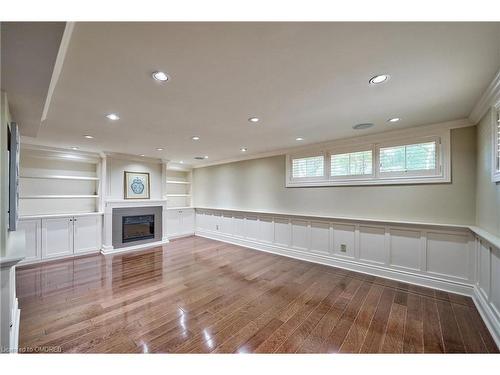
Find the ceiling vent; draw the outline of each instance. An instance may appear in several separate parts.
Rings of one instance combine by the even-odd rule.
[[[353,126],[353,129],[358,130],[367,129],[372,127],[375,125],[372,123],[362,123]]]
[[[194,159],[199,160],[203,160],[206,158],[202,156],[197,156],[195,157],[194,158]]]

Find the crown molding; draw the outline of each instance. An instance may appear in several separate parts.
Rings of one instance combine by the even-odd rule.
[[[477,124],[489,109],[493,105],[500,101],[500,70],[499,70],[491,83],[475,105],[469,116],[469,120],[474,124]]]
[[[466,118],[444,122],[417,126],[385,131],[366,135],[346,138],[342,138],[331,140],[325,142],[315,143],[287,148],[261,153],[216,161],[205,164],[193,166],[193,169],[201,168],[229,163],[275,156],[301,152],[321,148],[329,148],[335,146],[357,143],[368,143],[380,138],[381,135],[392,137],[419,135],[425,134],[431,131],[436,131],[454,129],[473,126],[469,119]]]

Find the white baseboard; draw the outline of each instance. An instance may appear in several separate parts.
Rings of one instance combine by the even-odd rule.
[[[498,312],[493,304],[489,303],[487,298],[484,294],[479,287],[475,286],[474,291],[473,300],[481,316],[494,340],[498,347],[500,348],[500,313]]]
[[[163,239],[160,241],[152,242],[138,245],[125,247],[121,248],[116,248],[116,249],[112,246],[102,246],[101,252],[104,256],[105,255],[120,253],[131,251],[135,251],[163,245],[169,242],[169,240],[167,239]]]
[[[246,247],[257,250],[280,255],[311,262],[345,269],[362,273],[417,285],[455,293],[467,296],[473,296],[473,285],[465,283],[443,279],[433,276],[413,273],[406,271],[390,269],[381,265],[373,265],[361,263],[350,259],[341,259],[337,257],[325,256],[279,246],[272,244],[266,244],[246,239],[235,238],[227,235],[200,230],[197,230],[195,234],[199,236],[217,240]]]
[[[195,235],[194,231],[189,233],[180,234],[168,236],[168,239],[171,240],[180,238],[187,237]]]

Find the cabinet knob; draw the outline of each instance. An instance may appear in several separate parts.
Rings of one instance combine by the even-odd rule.
[[[70,222],[74,221],[72,220],[74,219],[69,219]]]

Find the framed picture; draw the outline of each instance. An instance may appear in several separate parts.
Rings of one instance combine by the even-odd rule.
[[[124,171],[124,199],[150,199],[150,174],[146,172],[136,172]]]

